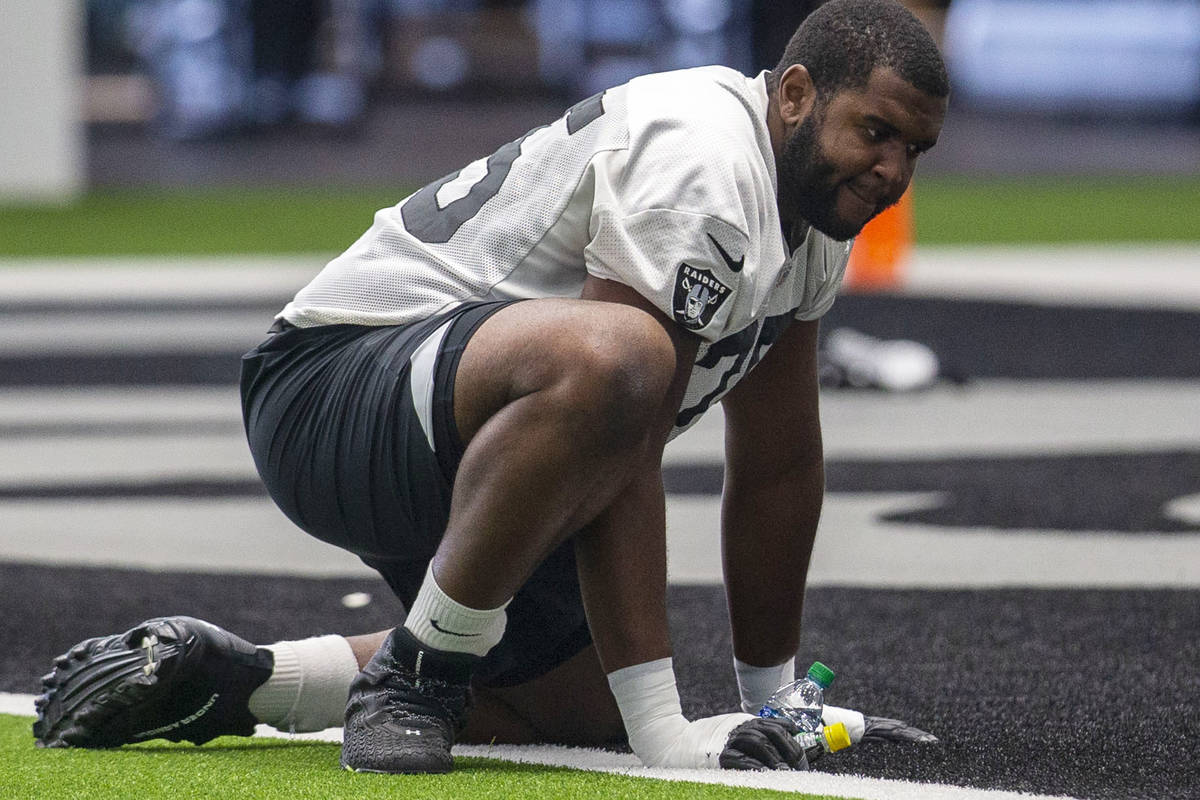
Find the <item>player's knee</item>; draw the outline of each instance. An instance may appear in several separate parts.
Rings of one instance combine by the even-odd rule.
[[[573,336],[564,360],[568,374],[564,385],[571,404],[589,418],[594,427],[605,435],[622,438],[643,436],[653,425],[660,414],[675,371],[675,354],[673,344],[664,329],[649,315],[636,309],[620,307],[611,318]]]

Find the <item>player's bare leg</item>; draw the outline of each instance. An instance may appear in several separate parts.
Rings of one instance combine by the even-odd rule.
[[[533,302],[510,307],[489,318],[468,345],[459,368],[455,394],[455,414],[461,437],[469,442],[458,470],[448,527],[434,559],[434,571],[445,590],[470,607],[491,608],[508,600],[552,549],[594,519],[645,460],[650,423],[667,390],[675,364],[671,341],[647,313],[622,305],[563,301],[547,303],[531,315]]]
[[[467,688],[474,665],[503,634],[505,606],[548,554],[574,532],[591,541],[589,527],[633,481],[657,474],[662,451],[696,347],[657,314],[620,302],[541,300],[505,307],[487,319],[471,339],[457,368],[454,417],[466,447],[458,468],[448,525],[403,627],[390,634],[351,686],[342,752],[342,765],[360,771],[433,772],[451,769],[450,749],[467,716]],[[641,614],[631,636],[645,661],[670,654],[665,617],[665,554],[661,526],[634,523],[624,544],[650,535],[651,551],[634,544],[629,562],[654,575],[651,581],[606,569],[605,577],[651,587],[649,600],[663,606],[662,613]],[[593,288],[594,292],[636,297],[626,286]]]
[[[646,312],[622,304],[547,300],[524,303],[494,314],[470,342],[460,366],[456,415],[462,438],[470,440],[462,463],[447,541],[433,572],[457,548],[475,551],[471,537],[485,537],[471,568],[485,570],[487,581],[452,570],[444,588],[470,603],[486,604],[515,591],[549,551],[573,531],[586,527],[627,483],[657,470],[657,460],[683,384],[671,373],[676,363],[690,364],[694,353],[678,354],[668,324]],[[158,730],[160,717],[171,719],[167,737],[200,742],[211,735],[249,732],[255,717],[286,730],[296,723],[296,710],[309,704],[305,697],[286,697],[269,719],[244,714],[246,699],[236,710],[238,726],[223,726],[213,709],[200,716],[212,730],[192,731],[192,704],[179,705],[171,688],[182,680],[199,688],[226,680],[219,669],[188,667],[188,678],[144,681],[136,676],[168,652],[208,652],[214,664],[225,664],[222,653],[244,650],[256,660],[265,649],[228,645],[226,631],[213,637],[212,626],[196,621],[174,626],[169,649],[153,643],[144,626],[100,641],[51,675],[47,687],[43,743],[107,747],[129,741],[125,733]],[[521,686],[481,691],[479,713],[464,734],[472,741],[606,741],[621,730],[595,651],[590,649],[542,678]],[[101,659],[119,658],[131,677],[118,697],[98,686],[96,714],[60,713],[55,699],[90,674]],[[334,660],[321,655],[311,661],[363,664],[342,637],[319,637],[305,645],[341,651]],[[264,693],[281,664],[277,656],[275,673],[256,663],[243,681],[252,699]],[[336,678],[329,682],[321,708],[344,700],[346,687]],[[645,637],[668,653],[664,620]],[[573,724],[566,709],[578,708],[587,706],[588,727]],[[57,737],[58,723],[87,722],[72,729],[71,737]],[[651,573],[665,572],[662,552],[656,555]],[[327,719],[319,709],[306,724],[319,724]],[[123,728],[112,738],[113,720],[121,720]],[[167,656],[172,667],[184,666],[183,659]],[[629,545],[638,526],[633,525],[623,544]]]

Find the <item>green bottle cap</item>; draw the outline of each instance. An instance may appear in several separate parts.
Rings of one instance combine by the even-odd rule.
[[[818,661],[812,664],[808,671],[807,675],[810,679],[824,690],[828,688],[834,680],[835,674],[830,668]]]

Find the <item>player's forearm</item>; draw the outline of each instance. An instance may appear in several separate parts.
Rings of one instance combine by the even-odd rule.
[[[802,762],[790,736],[753,727],[777,721],[757,719],[745,713],[726,714],[689,721],[682,713],[671,660],[665,601],[666,568],[665,507],[660,473],[657,467],[636,478],[608,509],[575,540],[582,593],[593,637],[633,751],[646,766],[690,768],[793,768]]]
[[[735,656],[742,661],[757,666],[776,665],[793,656],[798,646],[806,578],[824,493],[823,459],[816,456],[769,480],[738,480],[735,475],[727,479],[722,509],[722,540],[725,577]]]
[[[582,595],[590,629],[605,672],[664,658],[671,654],[666,611],[665,503],[660,472],[654,467],[635,478],[604,512],[576,537],[576,555]]]

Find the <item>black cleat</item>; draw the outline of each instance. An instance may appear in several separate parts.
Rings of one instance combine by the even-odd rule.
[[[346,714],[341,760],[343,768],[359,772],[402,773],[442,773],[450,771],[453,763],[451,752],[455,737],[465,724],[471,702],[470,679],[473,667],[480,659],[474,655],[433,650],[421,644],[409,631],[401,627],[393,631],[351,685]]]
[[[158,738],[200,744],[221,735],[252,735],[256,722],[247,705],[251,693],[272,675],[274,660],[272,652],[255,646],[210,623],[194,618],[178,616],[151,619],[122,634],[84,640],[56,659],[54,669],[42,679],[43,692],[35,701],[37,718],[32,727],[38,746],[106,748]]]

